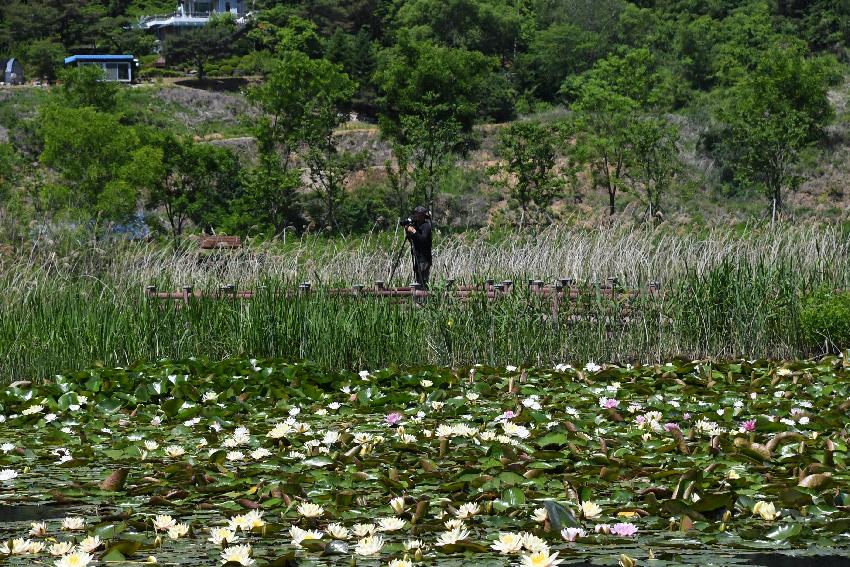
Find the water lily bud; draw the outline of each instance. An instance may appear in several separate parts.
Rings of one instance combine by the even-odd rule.
[[[162,540],[160,536],[158,535],[157,535],[154,542],[154,547],[161,547],[162,545]]]
[[[635,559],[625,554],[621,554],[619,558],[619,563],[620,567],[634,567],[638,564]]]
[[[722,518],[723,523],[728,523],[731,519],[732,515],[730,510],[726,510]]]
[[[417,548],[414,554],[414,560],[418,562],[423,560],[423,554],[421,548]]]
[[[149,564],[157,564],[158,562],[156,558],[157,557],[150,555],[152,556],[148,556],[145,562]]]

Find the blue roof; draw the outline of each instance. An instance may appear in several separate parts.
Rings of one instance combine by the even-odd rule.
[[[134,61],[134,55],[74,55],[64,59],[65,64],[88,61]]]

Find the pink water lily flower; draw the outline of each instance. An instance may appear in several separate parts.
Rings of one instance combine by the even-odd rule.
[[[504,419],[511,419],[517,416],[517,415],[518,414],[511,410],[508,410],[503,413],[501,417]]]
[[[610,530],[610,534],[624,537],[628,537],[632,536],[637,533],[638,529],[637,526],[631,523],[616,523],[611,526]]]
[[[600,407],[607,409],[612,409],[618,407],[619,403],[618,399],[610,398],[600,398]]]
[[[389,414],[385,417],[386,423],[391,426],[397,425],[401,421],[403,416],[400,412],[393,412]]]
[[[678,424],[673,422],[669,422],[664,425],[664,429],[669,432],[673,430],[677,430],[681,428],[679,426]]]
[[[756,420],[754,419],[749,419],[751,420],[747,420],[742,423],[742,428],[746,431],[750,432],[755,431],[756,427]]]

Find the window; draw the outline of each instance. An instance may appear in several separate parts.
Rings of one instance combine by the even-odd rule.
[[[119,63],[118,66],[118,81],[130,81],[130,69],[128,63]]]
[[[106,80],[111,81],[118,81],[118,63],[105,63],[104,68],[106,76]]]

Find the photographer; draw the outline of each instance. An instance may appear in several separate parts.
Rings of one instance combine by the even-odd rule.
[[[429,213],[423,206],[417,206],[410,218],[405,221],[406,229],[406,238],[410,242],[413,262],[414,280],[427,290],[432,260],[432,227]]]

